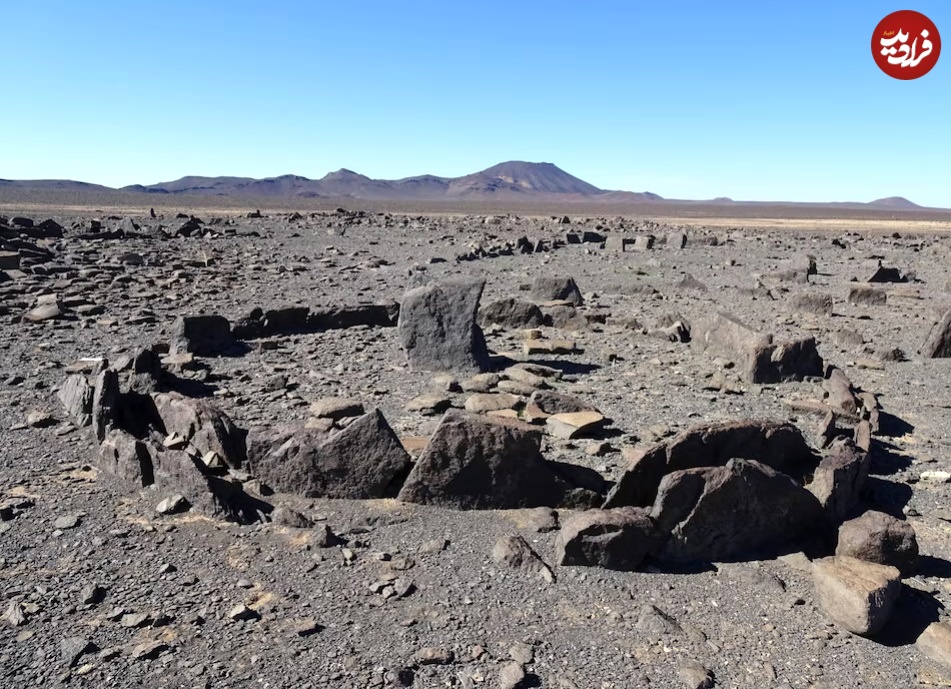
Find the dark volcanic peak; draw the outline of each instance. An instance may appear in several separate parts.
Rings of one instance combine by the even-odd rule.
[[[520,161],[509,161],[491,167],[467,178],[480,178],[502,183],[513,189],[528,193],[596,195],[602,193],[600,189],[571,175],[550,163],[532,163]]]

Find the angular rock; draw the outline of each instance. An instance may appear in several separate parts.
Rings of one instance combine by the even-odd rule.
[[[929,334],[927,339],[921,350],[922,355],[928,358],[947,358],[951,357],[951,309],[949,309],[938,323],[934,326]]]
[[[843,523],[839,530],[835,555],[850,557],[869,562],[893,566],[906,576],[913,574],[918,564],[919,551],[915,533],[911,525],[882,512],[868,511],[860,517]]]
[[[227,319],[219,315],[198,315],[196,316],[180,316],[173,322],[170,338],[170,354],[192,353],[201,356],[214,356],[225,352],[233,348],[236,342],[231,329],[231,325]]]
[[[252,431],[249,435],[248,467],[250,472],[275,490],[313,497],[364,499],[394,497],[410,468],[410,458],[378,408],[350,423],[345,429],[330,434],[310,429]]]
[[[539,327],[544,324],[544,316],[540,308],[535,304],[512,298],[506,298],[492,302],[481,309],[479,313],[479,323],[484,327],[491,325],[499,325],[503,327],[514,329]]]
[[[679,471],[666,475],[661,483],[651,514],[659,529],[670,534],[656,555],[660,560],[675,562],[709,562],[748,556],[788,544],[817,525],[821,519],[822,511],[815,497],[792,479],[758,462],[732,458],[725,466]]]
[[[565,301],[577,306],[585,303],[578,287],[573,278],[569,277],[543,276],[538,276],[533,281],[530,294],[533,300],[540,303],[556,301]]]
[[[493,548],[492,557],[495,562],[512,568],[526,571],[532,574],[536,574],[545,581],[551,584],[555,579],[550,569],[541,558],[521,536],[514,535],[501,538]]]
[[[398,496],[404,502],[439,505],[459,509],[505,509],[562,505],[574,487],[544,459],[539,451],[541,431],[518,421],[481,416],[450,409],[444,416],[426,448],[417,461]]]
[[[451,279],[410,290],[404,294],[401,304],[398,329],[401,342],[413,370],[446,371],[487,371],[490,365],[489,357],[482,332],[476,322],[479,302],[485,284],[483,280]]]
[[[813,563],[813,579],[820,607],[831,620],[848,631],[861,635],[874,635],[882,629],[892,614],[901,589],[899,570],[893,567],[866,562],[852,558],[835,556],[818,560]]]
[[[103,471],[137,487],[145,487],[154,483],[153,469],[150,454],[145,444],[124,430],[118,429],[112,429],[105,435],[99,449],[97,466]]]
[[[152,396],[163,431],[167,434],[176,434],[182,437],[202,455],[214,451],[229,467],[239,469],[245,461],[246,451],[244,435],[233,423],[229,417],[217,407],[205,401],[187,398],[171,393],[160,393]]]
[[[870,463],[868,454],[847,441],[834,444],[831,452],[819,463],[807,488],[818,500],[831,523],[837,524],[854,512],[861,502],[861,496],[867,479]]]
[[[118,409],[120,402],[120,393],[119,378],[115,371],[109,370],[104,370],[97,375],[93,391],[91,410],[91,421],[96,438],[101,443],[104,439],[109,429],[118,422]]]
[[[771,335],[761,333],[747,326],[733,316],[720,312],[701,326],[699,334],[692,338],[693,345],[699,351],[726,358],[736,363],[744,379],[751,383],[775,383],[802,379],[807,376],[820,376],[824,366],[817,350],[815,338],[806,337],[775,344]]]
[[[68,376],[61,386],[57,396],[61,401],[68,416],[78,427],[85,427],[92,423],[93,390],[84,374],[78,373]]]
[[[637,508],[620,508],[608,510],[590,510],[573,515],[563,522],[555,542],[556,561],[562,565],[597,566],[619,570],[635,570],[656,544],[655,524],[645,510]]]
[[[926,657],[939,665],[947,671],[951,671],[951,625],[945,622],[933,622],[921,633],[915,643],[916,649]]]

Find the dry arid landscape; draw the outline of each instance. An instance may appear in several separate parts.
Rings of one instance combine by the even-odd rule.
[[[831,205],[668,202],[643,196],[592,200],[587,188],[544,190],[526,200],[480,187],[475,174],[459,197],[327,195],[340,189],[274,196],[124,189],[0,184],[0,684],[5,687],[413,687],[599,689],[669,688],[884,689],[951,686],[951,508],[951,233],[951,212],[912,208],[905,202]],[[426,178],[442,195],[464,183]],[[502,174],[516,188],[524,168]]]

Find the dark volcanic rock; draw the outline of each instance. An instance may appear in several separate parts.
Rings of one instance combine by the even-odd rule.
[[[207,402],[183,397],[173,394],[161,393],[153,396],[156,411],[163,430],[168,434],[177,434],[189,443],[202,455],[214,451],[229,468],[240,468],[245,461],[246,453],[244,435],[220,409]]]
[[[852,557],[865,561],[894,566],[907,576],[913,574],[918,565],[919,551],[915,532],[911,525],[882,512],[868,511],[860,517],[843,523],[839,529],[836,555]]]
[[[855,511],[860,503],[869,470],[869,457],[867,453],[850,442],[840,442],[835,444],[830,454],[823,458],[815,471],[811,482],[807,487],[814,494],[825,511],[829,520],[836,525]]]
[[[489,359],[483,334],[476,322],[479,302],[485,284],[483,280],[463,279],[451,279],[410,290],[404,295],[401,305],[398,328],[401,342],[407,354],[411,366],[414,370],[476,372],[488,370]]]
[[[816,341],[812,336],[779,343],[774,342],[772,335],[761,333],[746,325],[732,315],[720,312],[701,326],[699,334],[691,339],[696,349],[729,359],[736,363],[744,378],[751,383],[773,383],[801,380],[808,376],[818,376],[822,374],[823,362],[817,350]]]
[[[816,498],[791,478],[755,461],[732,459],[725,466],[674,472],[664,477],[651,513],[661,532],[670,533],[657,555],[660,560],[675,562],[717,561],[751,556],[765,549],[786,546],[819,523],[822,511]]]
[[[460,509],[507,509],[562,505],[572,492],[573,486],[540,452],[541,431],[518,421],[480,416],[450,409],[444,416],[399,493],[399,499],[408,502],[439,505]]]
[[[537,305],[513,298],[504,298],[491,303],[482,308],[479,313],[479,321],[482,326],[497,325],[513,329],[538,327],[544,324],[544,315]]]
[[[193,353],[200,356],[212,356],[226,352],[235,345],[235,340],[232,334],[230,322],[225,318],[218,315],[199,315],[178,317],[173,324],[170,339],[170,354],[187,353]]]
[[[646,510],[637,508],[620,508],[605,510],[590,510],[576,514],[565,520],[555,542],[556,562],[562,565],[598,566],[618,570],[632,570],[638,567],[646,556],[656,545],[655,525]]]
[[[608,497],[604,507],[637,506],[652,505],[663,476],[675,471],[705,467],[722,466],[735,458],[754,460],[778,471],[800,478],[812,472],[818,460],[798,429],[793,424],[758,420],[699,425],[688,429],[663,444],[654,446],[636,458],[621,477]]]
[[[583,304],[583,298],[578,287],[573,278],[569,277],[539,276],[533,281],[530,296],[535,302],[567,301],[577,306]]]
[[[380,411],[375,409],[359,418],[344,429],[331,434],[314,429],[252,429],[248,437],[248,468],[252,474],[276,490],[312,497],[363,499],[394,497],[410,468],[410,458]]]

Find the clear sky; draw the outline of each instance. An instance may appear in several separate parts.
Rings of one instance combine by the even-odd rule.
[[[951,206],[951,1],[930,0],[908,3],[873,0],[771,2],[746,0],[539,2],[532,0],[429,1],[215,0],[2,0],[3,57],[0,61],[0,178],[71,178],[114,186],[167,181],[189,174],[265,177],[289,173],[318,177],[343,166],[373,177],[396,178],[418,174],[463,175],[506,160],[548,161],[602,188],[655,192],[670,198],[730,197],[743,200],[862,201],[899,194],[923,205]],[[877,69],[870,52],[871,32],[884,16],[901,8],[926,13],[945,36],[945,53],[930,73],[915,81],[892,80]]]

